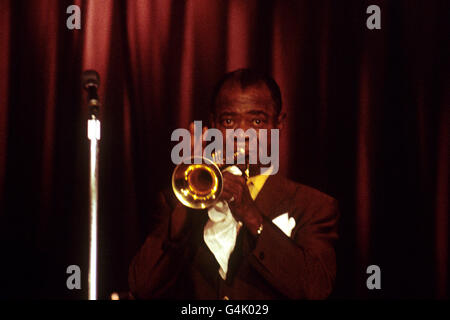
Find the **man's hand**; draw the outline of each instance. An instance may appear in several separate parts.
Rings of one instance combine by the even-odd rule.
[[[262,223],[262,217],[258,209],[257,209],[248,189],[245,179],[241,176],[234,175],[226,171],[223,175],[223,192],[221,196],[221,200],[226,200],[235,219],[244,223],[251,233],[256,236],[258,230]]]
[[[245,179],[241,176],[234,175],[228,172],[223,173],[224,180],[223,183],[223,191],[220,200],[226,200],[228,203],[231,211],[236,220],[244,223],[252,234],[256,235],[258,230],[262,223],[262,217],[259,211],[256,207],[248,189]],[[196,138],[194,135],[194,123],[192,122],[189,127],[191,135],[191,146],[192,154],[194,154],[194,142]],[[202,139],[207,130],[207,127],[203,127],[201,136],[197,137],[197,141],[197,145],[202,145],[202,150],[204,149],[206,142]],[[199,138],[202,141],[198,141]],[[175,228],[177,231],[179,228]]]

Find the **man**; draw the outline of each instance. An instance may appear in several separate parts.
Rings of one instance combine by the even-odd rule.
[[[247,182],[242,176],[227,172],[223,174],[223,192],[218,206],[203,210],[193,210],[185,207],[178,202],[171,192],[161,193],[158,227],[150,235],[131,263],[129,273],[130,293],[137,299],[161,298],[170,299],[324,299],[332,292],[336,270],[335,243],[337,236],[338,207],[334,199],[312,188],[293,182],[278,174],[270,175],[259,175],[261,164],[250,165],[250,177]],[[285,115],[281,110],[281,94],[278,86],[272,78],[248,69],[241,69],[227,74],[218,85],[214,95],[210,126],[219,129],[226,138],[226,129],[276,129],[282,129]]]

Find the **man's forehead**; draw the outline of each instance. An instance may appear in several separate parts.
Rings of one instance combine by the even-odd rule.
[[[223,111],[237,107],[248,109],[253,108],[264,110],[269,108],[274,109],[274,103],[269,89],[263,84],[259,84],[247,87],[243,89],[237,84],[233,84],[225,86],[221,89],[217,99],[217,111]]]

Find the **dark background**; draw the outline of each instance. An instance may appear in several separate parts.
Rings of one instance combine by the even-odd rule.
[[[168,184],[173,167],[170,161],[170,135],[173,129],[187,126],[191,120],[206,119],[212,87],[223,73],[242,67],[252,67],[271,73],[281,87],[288,124],[282,135],[281,171],[296,181],[315,187],[339,199],[341,214],[337,285],[332,298],[449,298],[448,260],[448,136],[449,102],[448,1],[218,1],[202,0],[180,1],[114,1],[0,0],[0,296],[4,298],[87,299],[89,213],[88,208],[89,143],[86,137],[87,110],[79,77],[84,69],[96,69],[101,76],[102,128],[100,160],[99,249],[99,297],[107,300],[112,291],[127,292],[127,265],[142,243],[151,225],[156,191]],[[72,264],[80,265],[83,277],[82,290],[66,289],[66,268]],[[372,264],[380,265],[382,289],[372,293],[366,287],[366,267]],[[68,30],[66,9],[71,3],[81,6],[82,30]],[[366,8],[374,3],[381,8],[381,30],[368,30]]]

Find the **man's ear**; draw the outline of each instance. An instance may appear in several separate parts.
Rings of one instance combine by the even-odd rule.
[[[286,112],[282,112],[278,115],[277,120],[277,125],[276,123],[277,129],[281,129],[280,130],[284,128],[286,120],[286,116],[287,116]]]

